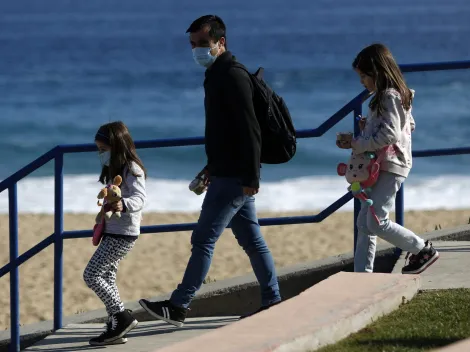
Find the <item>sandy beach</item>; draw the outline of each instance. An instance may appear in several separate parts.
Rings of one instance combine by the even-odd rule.
[[[118,284],[122,299],[128,301],[169,292],[177,285],[182,276],[190,254],[189,232],[141,235],[132,252],[122,261],[118,275]],[[263,233],[272,251],[278,268],[296,263],[319,259],[353,250],[352,234],[353,214],[342,212],[335,214],[319,224],[296,225],[263,227]],[[21,325],[53,318],[53,248],[52,246],[20,266],[20,297]],[[95,248],[88,239],[66,240],[64,246],[64,314],[68,315],[104,307],[91,290],[87,288],[82,279],[82,273]],[[245,274],[251,271],[248,259],[235,240],[230,230],[227,230],[218,242],[209,275],[211,279],[220,280]],[[470,210],[407,211],[405,220],[408,227],[417,233],[422,233],[433,230],[438,225],[445,228],[468,224],[470,215]],[[53,232],[53,215],[22,214],[19,220],[20,253],[22,253]],[[191,222],[197,219],[198,214],[171,213],[149,213],[144,215],[143,225],[185,222]],[[0,329],[9,328],[9,274],[0,279]],[[84,214],[66,214],[64,221],[64,230],[75,230],[89,228],[93,222],[94,215]],[[8,238],[8,215],[0,215],[0,266],[5,264],[9,261]],[[309,215],[301,213],[270,213],[259,215],[263,217],[297,215]]]

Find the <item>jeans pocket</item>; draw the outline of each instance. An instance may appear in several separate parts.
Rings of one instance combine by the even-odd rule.
[[[236,180],[236,185],[234,189],[234,197],[232,201],[232,206],[236,208],[238,208],[242,207],[245,202],[247,198],[247,196],[245,196],[243,191],[243,187],[241,183],[241,180]]]

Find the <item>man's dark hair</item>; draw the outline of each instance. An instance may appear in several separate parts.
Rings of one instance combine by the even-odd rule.
[[[225,47],[227,47],[226,28],[225,24],[222,19],[218,16],[214,15],[206,15],[200,17],[193,22],[187,30],[186,33],[193,33],[198,31],[202,29],[207,26],[209,27],[209,35],[212,40],[219,41],[223,36],[225,39]]]

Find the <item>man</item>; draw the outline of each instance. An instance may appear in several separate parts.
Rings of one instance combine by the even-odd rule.
[[[281,301],[273,258],[261,233],[256,213],[254,196],[259,190],[261,134],[253,106],[253,86],[249,75],[237,63],[235,57],[227,50],[225,25],[219,16],[207,15],[196,19],[188,29],[194,60],[206,69],[204,85],[205,91],[205,111],[206,115],[205,144],[208,163],[202,172],[208,177],[208,188],[197,225],[191,236],[192,252],[182,282],[172,294],[170,300],[161,302],[152,302],[142,299],[140,303],[145,310],[154,317],[179,327],[183,326],[190,303],[201,286],[209,270],[216,241],[229,223],[238,242],[248,255],[253,269],[261,288],[261,296],[262,306],[255,313],[268,308]]]

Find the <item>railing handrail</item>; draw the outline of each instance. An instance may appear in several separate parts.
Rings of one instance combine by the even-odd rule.
[[[2,181],[0,183],[0,193],[1,193],[22,179],[38,169],[54,158],[57,152],[57,146],[56,146],[30,163]]]
[[[59,152],[64,154],[88,152],[92,152],[97,150],[96,145],[92,143],[78,144],[58,145],[53,148],[38,158],[4,180],[0,184],[0,194],[8,188],[53,159]],[[297,138],[301,138],[320,137],[333,127],[351,112],[357,101],[367,95],[367,91],[364,90],[324,122],[318,127],[314,129],[296,130]],[[169,138],[163,139],[141,140],[135,141],[135,145],[137,149],[159,148],[179,146],[191,146],[204,144],[204,137],[188,137],[184,138]]]
[[[19,181],[48,162],[52,160],[57,152],[68,153],[91,152],[96,150],[96,146],[91,142],[86,144],[80,144],[58,145],[7,178],[0,183],[0,193]],[[352,111],[357,100],[366,97],[368,93],[364,90],[318,127],[314,129],[305,129],[297,131],[297,138],[320,137],[339,122],[348,114]],[[464,60],[460,61],[449,61],[433,63],[425,63],[403,64],[399,65],[402,72],[418,72],[448,70],[454,70],[470,68],[470,60]],[[136,149],[142,149],[162,147],[183,146],[200,145],[204,144],[204,137],[197,137],[175,138],[144,140],[135,141]]]
[[[470,60],[463,60],[459,61],[449,61],[430,63],[425,63],[403,64],[399,65],[401,72],[421,72],[430,71],[453,70],[466,69],[470,68]]]
[[[19,331],[19,274],[18,267],[23,263],[50,245],[54,243],[54,329],[60,329],[62,325],[62,318],[63,240],[72,238],[91,237],[92,230],[64,231],[63,226],[63,158],[65,153],[91,152],[96,150],[96,145],[90,144],[58,145],[7,178],[0,183],[0,193],[7,189],[9,190],[10,255],[10,262],[0,268],[0,277],[10,272],[10,307],[11,333],[10,350],[19,351],[20,344]],[[17,196],[17,182],[53,159],[55,160],[54,173],[54,233],[22,254],[18,257],[18,219]],[[319,126],[314,129],[306,129],[297,131],[297,138],[320,137],[334,126],[351,112],[356,116],[362,114],[362,103],[370,94],[364,90]],[[333,213],[353,198],[352,193],[348,192],[317,215],[259,219],[260,225],[265,226],[287,224],[310,223],[320,222]],[[470,60],[464,61],[411,64],[400,65],[402,72],[409,72],[451,70],[470,68]],[[137,149],[163,147],[200,145],[204,144],[204,137],[191,137],[187,138],[176,138],[153,140],[141,140],[135,142]],[[155,233],[192,230],[196,226],[195,222],[194,223],[169,224],[146,226],[141,227],[141,233]],[[470,147],[425,150],[412,152],[414,157],[424,157],[449,155],[470,154]],[[396,197],[396,222],[403,225],[403,184]],[[360,206],[358,199],[354,199],[354,249],[356,245],[357,228],[356,221]],[[358,133],[358,123],[354,119],[354,132]]]
[[[270,218],[260,218],[259,222],[261,226],[274,226],[282,224],[317,223],[320,222],[326,218],[325,214],[331,211],[335,211],[352,199],[351,193],[347,193],[316,215],[300,216],[293,216]],[[197,223],[182,223],[180,224],[164,224],[144,226],[141,227],[141,234],[153,234],[171,232],[192,231]],[[413,151],[413,157],[429,157],[442,156],[470,154],[470,146],[468,147],[448,148],[440,149]],[[20,265],[53,243],[53,234],[25,252],[17,258],[17,264]],[[87,238],[92,236],[92,230],[75,230],[71,231],[63,231],[63,239],[82,238]],[[8,263],[0,268],[0,278],[10,272],[10,263]]]

